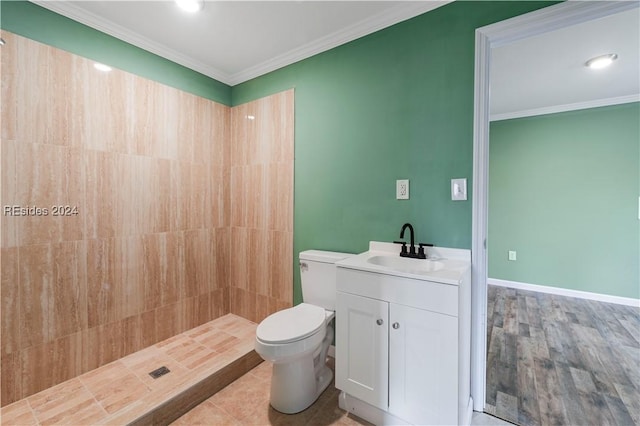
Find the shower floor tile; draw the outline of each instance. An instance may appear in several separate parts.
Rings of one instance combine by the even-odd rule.
[[[253,350],[256,324],[233,314],[226,315],[72,379],[2,408],[0,412],[1,425],[67,425],[128,424],[174,396],[188,389],[210,375],[242,357]],[[155,380],[148,373],[162,366],[166,367],[171,371]],[[221,420],[221,424],[233,424],[224,412],[216,414],[212,411],[209,415]]]

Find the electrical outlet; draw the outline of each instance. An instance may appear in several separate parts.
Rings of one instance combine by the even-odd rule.
[[[408,178],[403,180],[397,180],[396,183],[396,199],[400,200],[404,200],[409,199],[409,182]]]
[[[516,251],[510,251],[512,250],[508,251],[508,260],[511,261],[515,261],[517,260]]]

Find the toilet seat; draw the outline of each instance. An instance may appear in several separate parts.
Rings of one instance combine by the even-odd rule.
[[[299,341],[307,338],[317,333],[326,326],[326,312],[323,308],[306,303],[302,303],[297,306],[279,311],[271,315],[262,321],[258,326],[256,331],[256,335],[259,340],[268,344],[284,344]]]

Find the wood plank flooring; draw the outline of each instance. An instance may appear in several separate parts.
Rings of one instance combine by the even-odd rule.
[[[487,380],[486,411],[508,421],[523,425],[640,425],[640,308],[488,285],[488,292],[487,363]]]

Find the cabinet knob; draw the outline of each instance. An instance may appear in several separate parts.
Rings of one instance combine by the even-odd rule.
[[[400,326],[398,322],[396,322],[392,324],[392,328],[394,329],[398,329]]]
[[[381,319],[379,319],[376,321],[377,325],[381,325],[383,324],[383,320]]]

